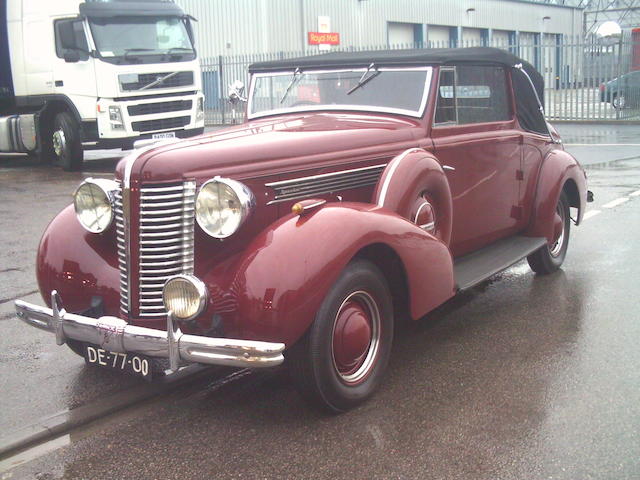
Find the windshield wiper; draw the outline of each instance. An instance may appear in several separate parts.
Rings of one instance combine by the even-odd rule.
[[[291,89],[301,76],[302,72],[301,72],[300,68],[296,68],[296,69],[293,74],[293,76],[285,92],[280,101],[281,105],[283,103]]]
[[[193,53],[193,49],[192,48],[182,47],[171,47],[173,48],[169,48],[166,52],[163,53],[167,56],[177,55],[181,55],[184,53]]]
[[[124,55],[122,56],[126,59],[130,58],[129,57],[129,54],[133,52],[143,52],[154,51],[153,49],[145,48],[128,48],[124,50]]]
[[[363,74],[359,80],[357,85],[350,89],[347,93],[347,96],[351,94],[355,91],[363,86],[374,78],[378,76],[381,72],[377,70],[377,68],[374,63],[371,63],[367,69]],[[367,76],[372,69],[376,70],[371,75],[367,77]]]

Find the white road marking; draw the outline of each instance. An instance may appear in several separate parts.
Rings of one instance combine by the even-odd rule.
[[[619,198],[602,205],[602,208],[613,208],[619,205],[628,201],[630,199],[627,197],[622,197],[620,198]]]
[[[586,212],[583,217],[583,221],[587,220],[597,215],[602,212],[599,210],[593,210]]]
[[[628,195],[632,197],[640,196],[640,190],[637,190],[635,191]]]
[[[566,143],[563,145],[568,146],[578,146],[582,147],[583,146],[610,147],[614,147],[623,146],[621,147],[629,146],[640,147],[640,144],[622,144],[616,143],[618,144],[596,143]]]

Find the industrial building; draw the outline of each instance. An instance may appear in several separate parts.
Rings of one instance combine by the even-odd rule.
[[[197,29],[198,49],[202,58],[233,55],[264,54],[295,51],[312,53],[318,50],[379,47],[400,45],[441,46],[539,44],[552,44],[581,34],[583,26],[583,10],[575,6],[559,5],[566,2],[507,0],[176,0],[185,10],[198,19]]]

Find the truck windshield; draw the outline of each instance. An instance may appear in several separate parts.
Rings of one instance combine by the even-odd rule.
[[[151,63],[160,63],[193,60],[196,56],[186,25],[187,19],[168,17],[117,17],[113,18],[90,18],[89,22],[95,45],[101,58],[105,61],[118,64]]]
[[[255,73],[252,78],[252,85],[248,107],[249,119],[268,115],[302,111],[333,110],[350,110],[388,112],[418,117],[422,115],[426,102],[432,67],[390,68],[370,68],[326,71],[303,71],[299,69],[294,71],[271,73]]]

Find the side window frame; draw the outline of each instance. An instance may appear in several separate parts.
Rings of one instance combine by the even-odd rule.
[[[513,89],[511,85],[511,79],[509,73],[506,68],[501,68],[504,79],[502,87],[504,88],[503,95],[505,96],[504,101],[506,108],[506,118],[499,120],[492,120],[485,122],[475,122],[459,123],[459,105],[457,93],[458,87],[458,71],[456,66],[441,66],[439,69],[436,93],[436,104],[433,111],[432,128],[452,127],[476,125],[480,125],[490,123],[500,123],[513,121],[515,113],[515,108],[513,94]],[[453,72],[453,101],[455,113],[455,121],[449,120],[442,122],[436,122],[436,118],[440,99],[440,90],[442,74],[447,72]]]
[[[432,127],[454,126],[458,125],[457,87],[457,81],[456,66],[439,66],[436,93],[436,104],[434,110],[432,122]],[[449,120],[442,122],[436,122],[436,117],[439,105],[440,105],[440,93],[441,81],[443,73],[453,72],[453,104],[455,116],[455,120]]]

